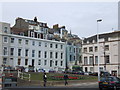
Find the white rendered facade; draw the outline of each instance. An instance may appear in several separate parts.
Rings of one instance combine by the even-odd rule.
[[[27,66],[31,65],[35,67],[35,69],[40,69],[38,68],[45,69],[46,71],[53,70],[60,71],[65,70],[65,61],[66,57],[65,54],[65,50],[66,46],[65,43],[56,41],[42,39],[29,37],[23,36],[18,35],[10,34],[10,25],[6,23],[0,23],[0,42],[1,40],[0,49],[0,64],[3,65],[1,64],[9,65],[14,67],[16,66],[20,66],[29,67]],[[3,33],[5,26],[6,25],[8,33]]]
[[[118,31],[119,32],[115,32],[104,34],[103,35],[105,36],[102,36],[104,37],[100,36],[101,38],[99,40],[99,52],[98,49],[98,45],[95,41],[94,39],[90,39],[92,40],[92,43],[89,42],[90,38],[92,38],[95,36],[89,38],[89,40],[85,43],[83,43],[82,48],[82,52],[83,52],[82,56],[83,70],[83,71],[88,72],[98,72],[98,56],[99,54],[100,67],[100,71],[104,71],[105,70],[111,73],[111,74],[118,75],[116,76],[120,75],[120,49],[119,51],[120,47],[120,32]],[[104,38],[107,37],[107,40]]]

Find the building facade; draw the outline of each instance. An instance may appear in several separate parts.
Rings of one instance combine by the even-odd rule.
[[[36,17],[35,16],[34,20],[25,19],[21,18],[17,18],[15,24],[11,29],[11,30],[13,34],[25,36],[34,38],[46,40],[50,40],[59,42],[63,42],[66,43],[67,47],[66,48],[66,55],[65,60],[66,58],[66,64],[68,68],[72,69],[72,66],[75,65],[75,62],[78,62],[79,65],[79,61],[80,53],[82,52],[78,52],[78,49],[81,48],[81,39],[76,35],[74,35],[70,32],[69,34],[68,32],[65,27],[66,26],[59,26],[59,24],[52,25],[54,26],[51,28],[50,29],[47,25],[47,23],[43,23],[38,21]],[[70,47],[73,49],[69,50],[69,48]],[[77,50],[75,51],[70,51],[72,50]],[[71,58],[71,54],[73,54],[72,56]],[[71,43],[70,45],[68,44]],[[74,53],[71,53],[72,52]]]
[[[82,67],[80,60],[81,62],[81,47],[79,44],[78,46],[76,45],[71,44],[73,43],[69,44],[71,43],[67,44],[66,51],[66,61],[67,61],[66,65],[70,71],[71,70],[73,69],[73,66],[78,66]]]
[[[27,68],[29,65],[34,66],[34,69],[45,69],[46,71],[53,70],[60,71],[64,71],[66,67],[65,61],[66,59],[65,52],[66,54],[65,48],[66,50],[66,46],[65,42],[61,42],[50,40],[38,38],[25,36],[21,35],[11,34],[10,24],[1,22],[0,25],[0,36],[1,42],[0,51],[0,64],[9,65],[14,67],[18,66],[22,66]]]
[[[113,32],[101,34],[99,36],[99,46],[97,43],[97,35],[92,36],[84,39],[82,43],[82,50],[83,54],[82,55],[83,71],[88,72],[98,72],[98,58],[99,56],[100,71],[104,71],[105,70],[111,73],[112,74],[116,75],[120,75],[120,31],[115,31]]]
[[[33,20],[24,19],[19,17],[17,18],[16,19],[15,24],[11,29],[11,33],[15,34],[20,35],[31,37],[43,39],[48,39],[48,34],[49,26],[48,28],[47,23],[39,22],[38,23],[37,17],[33,18],[35,19]]]

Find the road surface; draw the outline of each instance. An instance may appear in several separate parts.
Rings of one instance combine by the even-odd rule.
[[[23,87],[11,88],[5,89],[8,90],[29,90],[27,89],[32,90],[41,90],[39,89],[43,90],[41,89],[45,90],[43,89],[47,90],[51,90],[49,89],[54,90],[59,90],[57,89],[64,90],[99,90],[98,87],[98,83],[96,82],[93,82],[89,83],[83,83],[77,84],[79,83],[74,84],[76,83],[72,84],[66,86],[64,85],[60,86],[56,86],[52,87],[54,86],[49,87],[51,86],[47,87],[33,86],[27,86]]]

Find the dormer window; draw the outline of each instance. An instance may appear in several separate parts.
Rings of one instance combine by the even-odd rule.
[[[4,27],[4,33],[7,33],[8,29],[7,27]]]
[[[90,41],[87,41],[87,45],[89,42]]]

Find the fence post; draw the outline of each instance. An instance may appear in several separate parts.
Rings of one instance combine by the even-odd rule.
[[[29,83],[31,80],[30,81],[31,76],[29,73],[29,75]]]
[[[24,76],[23,77],[23,73],[21,73],[22,75],[22,80]]]
[[[20,74],[18,69],[18,77],[20,77]]]

